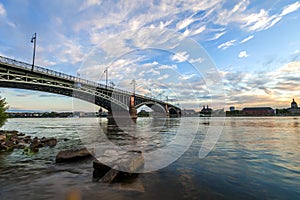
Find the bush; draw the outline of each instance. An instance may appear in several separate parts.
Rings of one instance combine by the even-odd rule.
[[[7,112],[6,114],[6,110],[10,107],[7,104],[7,103],[5,98],[1,98],[0,96],[0,127],[2,127],[5,123],[8,117]]]

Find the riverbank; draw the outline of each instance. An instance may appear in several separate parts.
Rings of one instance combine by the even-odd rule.
[[[0,130],[0,153],[4,151],[12,151],[15,149],[23,149],[24,153],[35,153],[39,151],[39,148],[48,147],[52,147],[56,146],[57,142],[57,139],[53,137],[48,138],[44,137],[40,138],[36,137],[32,138],[30,135],[26,135],[15,130],[11,131],[7,130]]]

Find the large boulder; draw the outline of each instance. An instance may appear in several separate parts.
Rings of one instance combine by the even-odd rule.
[[[86,148],[80,148],[82,149],[66,150],[60,151],[56,156],[56,163],[68,162],[72,162],[81,160],[85,158],[91,157],[94,155]]]
[[[139,172],[144,166],[144,157],[142,152],[140,151],[131,151],[125,152],[127,151],[106,150],[102,156],[103,157],[99,158],[93,162],[93,166],[94,170],[93,175],[94,181],[99,181],[105,183],[111,183],[119,180],[125,177],[135,177],[137,172]]]

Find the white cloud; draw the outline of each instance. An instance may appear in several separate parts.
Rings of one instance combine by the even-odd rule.
[[[80,10],[83,10],[87,8],[92,6],[96,6],[101,4],[101,0],[88,0],[84,1],[84,2],[81,7]]]
[[[202,33],[206,28],[206,26],[202,26],[192,32],[192,35],[196,35]]]
[[[261,9],[259,13],[255,13],[247,16],[242,19],[247,23],[243,26],[246,28],[250,31],[259,31],[269,29],[281,20],[281,16],[274,15],[270,16],[269,17],[269,13],[263,9]]]
[[[240,43],[244,43],[254,38],[254,36],[252,35],[242,40]]]
[[[228,41],[219,45],[218,48],[219,49],[226,49],[231,46],[233,46],[236,42],[236,40],[232,40]]]
[[[176,70],[177,69],[177,65],[162,65],[157,68],[161,70],[164,69],[169,69]]]
[[[176,27],[180,30],[184,29],[185,28],[190,25],[190,24],[194,22],[195,18],[194,20],[192,17],[191,17],[184,19],[184,20],[177,23]]]
[[[201,63],[205,60],[204,59],[200,57],[201,58],[191,59],[189,60],[191,64],[192,63]]]
[[[183,32],[183,34],[185,37],[189,36],[191,32],[189,31],[191,30],[187,29]]]
[[[247,58],[249,56],[246,51],[241,51],[238,56],[240,58]]]
[[[243,26],[245,27],[250,31],[259,31],[268,29],[272,27],[279,22],[282,18],[284,16],[290,13],[297,11],[300,7],[300,2],[295,2],[295,3],[288,5],[284,8],[280,14],[275,14],[270,16],[268,12],[263,9],[261,9],[259,13],[254,13],[247,16],[242,19],[247,23]]]
[[[165,22],[161,21],[160,22],[160,26],[158,26],[162,29],[168,27],[173,21],[174,20],[170,20]]]
[[[160,81],[164,80],[170,77],[169,76],[168,74],[164,74],[164,75],[158,78],[157,80]]]
[[[237,4],[230,10],[224,9],[219,11],[217,15],[216,23],[219,24],[223,25],[227,25],[232,22],[240,22],[241,18],[240,18],[243,13],[246,9],[250,2],[248,1],[250,0],[242,0]]]
[[[6,16],[6,11],[3,5],[3,4],[0,3],[0,16]]]
[[[300,2],[298,1],[285,7],[280,15],[280,16],[284,16],[290,13],[297,11],[300,7]]]
[[[189,54],[188,56],[187,52],[179,52],[177,53],[172,56],[171,55],[171,60],[179,62],[184,62],[189,58]]]
[[[225,34],[226,34],[226,31],[222,31],[224,32],[217,33],[214,35],[215,36],[208,40],[217,40],[218,39]]]
[[[268,29],[272,27],[280,21],[282,17],[290,13],[297,11],[300,7],[300,2],[298,1],[292,4],[288,5],[282,9],[281,13],[270,15],[269,11],[265,10],[266,9],[261,9],[257,12],[249,12],[252,10],[247,8],[250,4],[250,0],[243,0],[238,3],[231,9],[218,9],[217,16],[213,23],[222,25],[226,26],[231,23],[241,24],[241,28],[245,28],[249,31],[260,31]]]

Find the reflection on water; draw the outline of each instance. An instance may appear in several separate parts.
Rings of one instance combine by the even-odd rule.
[[[135,179],[115,184],[106,184],[93,182],[92,177],[93,172],[92,165],[92,159],[84,160],[78,163],[60,164],[54,164],[55,156],[59,150],[78,147],[83,145],[77,132],[87,131],[86,140],[93,136],[88,134],[95,121],[91,119],[83,119],[82,124],[76,127],[73,119],[10,119],[3,129],[18,130],[33,136],[52,136],[58,138],[58,145],[53,148],[43,148],[36,154],[30,156],[22,153],[22,150],[15,150],[9,153],[0,153],[0,199],[64,199],[70,192],[74,192],[86,199],[199,199],[250,199],[256,198],[265,199],[297,199],[300,194],[300,153],[299,146],[300,142],[299,117],[276,117],[252,118],[227,118],[221,137],[212,152],[204,159],[198,159],[198,153],[207,129],[212,124],[207,124],[208,119],[202,118],[189,119],[200,124],[197,135],[190,148],[175,162],[163,169],[150,173],[141,174]],[[124,134],[113,126],[108,126],[106,119],[102,119],[101,124],[102,129],[111,141],[120,146],[138,143],[148,151],[153,147],[168,145],[176,135],[178,121],[168,120],[160,132],[142,140],[138,137]],[[137,119],[141,127],[147,127],[147,119]],[[149,127],[156,131],[157,127]]]

